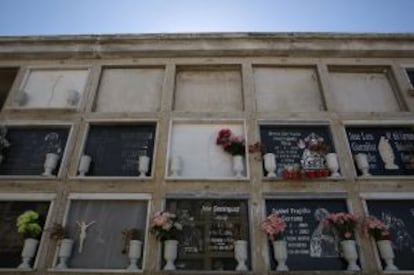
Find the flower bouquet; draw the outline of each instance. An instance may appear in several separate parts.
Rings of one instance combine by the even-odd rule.
[[[357,263],[358,257],[358,253],[356,247],[355,234],[355,230],[358,225],[358,217],[351,213],[339,212],[341,213],[334,213],[327,216],[324,221],[324,225],[325,225],[332,229],[334,232],[341,240],[340,244],[341,246],[343,256],[348,263],[347,271],[359,271],[360,268]]]
[[[42,232],[42,228],[39,223],[39,214],[36,212],[32,210],[27,210],[17,218],[16,223],[17,231],[20,235],[21,233],[25,239],[27,238],[31,238],[36,239],[41,233]]]
[[[272,214],[268,216],[265,220],[261,222],[260,226],[261,226],[262,231],[266,233],[270,241],[282,240],[282,234],[286,228],[286,224],[283,218],[279,217],[277,213],[272,213]]]
[[[161,241],[172,240],[176,240],[179,233],[182,229],[182,226],[179,222],[178,224],[176,215],[166,211],[160,211],[155,214],[151,221],[151,233],[155,234],[156,238]]]
[[[177,259],[178,242],[177,238],[179,233],[183,228],[181,224],[177,222],[177,218],[175,214],[166,211],[162,211],[155,214],[151,221],[151,233],[155,234],[156,238],[164,243],[163,255],[165,260],[164,270],[175,270],[176,268],[173,262]]]
[[[39,241],[37,239],[42,232],[42,228],[39,222],[39,214],[32,210],[28,210],[19,216],[18,215],[16,222],[17,232],[22,235],[25,239],[23,247],[21,254],[22,258],[22,263],[18,267],[18,269],[31,270],[30,261],[34,256],[36,252]]]
[[[287,243],[283,239],[283,233],[286,228],[286,224],[283,218],[279,217],[277,213],[273,213],[260,223],[262,231],[266,233],[269,240],[273,243],[273,247],[274,257],[278,264],[276,270],[279,271],[288,271],[289,269],[287,265],[286,266],[286,261],[288,256],[287,251]]]
[[[391,240],[391,235],[388,228],[385,223],[373,216],[369,216],[364,219],[362,229],[364,235],[372,237],[376,241],[378,249],[380,253],[381,257],[384,261],[385,265],[385,271],[394,271],[398,270],[398,267],[394,265],[394,260],[395,256],[393,250]]]
[[[354,240],[355,238],[355,229],[357,228],[358,224],[358,217],[355,215],[351,213],[339,212],[341,213],[333,213],[327,216],[324,221],[324,224],[332,229],[337,235],[341,240]]]
[[[218,134],[216,141],[216,144],[222,146],[225,152],[229,153],[230,155],[234,156],[238,155],[243,156],[245,155],[245,143],[244,139],[240,137],[234,136],[231,130],[226,128],[225,129],[221,129]]]
[[[380,220],[373,216],[369,216],[364,219],[362,226],[362,228],[364,235],[368,236],[373,237],[375,241],[387,240],[391,240],[391,235],[386,225]]]

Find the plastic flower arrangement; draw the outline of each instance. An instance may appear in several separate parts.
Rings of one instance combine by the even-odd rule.
[[[244,156],[245,154],[245,143],[244,139],[240,137],[234,136],[231,130],[226,128],[220,130],[217,137],[216,142],[217,145],[221,145],[223,147],[224,151],[232,155],[233,156],[237,155]]]
[[[327,216],[324,221],[324,225],[330,227],[337,235],[341,240],[354,240],[355,238],[354,234],[355,230],[358,225],[358,217],[355,215],[351,213],[339,212],[341,213],[333,213]]]
[[[265,220],[261,222],[260,226],[262,230],[262,231],[266,233],[269,239],[269,240],[273,242],[277,240],[281,240],[282,238],[283,233],[286,227],[286,224],[283,218],[279,217],[277,213],[272,213],[272,214],[268,216]]]
[[[387,226],[380,220],[373,216],[369,216],[364,219],[362,227],[363,232],[366,236],[370,236],[374,238],[376,240],[374,241],[387,240],[391,240],[391,235]]]
[[[179,222],[178,224],[176,215],[166,211],[160,211],[162,212],[157,212],[154,216],[151,221],[151,233],[155,234],[156,238],[161,241],[172,240],[176,240],[180,231],[182,230],[182,226]]]
[[[17,230],[18,233],[23,235],[24,238],[32,238],[36,239],[41,233],[42,229],[39,223],[39,214],[36,212],[32,210],[27,210],[17,218],[16,224]]]

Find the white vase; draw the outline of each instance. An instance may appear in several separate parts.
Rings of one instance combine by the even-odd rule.
[[[368,155],[363,153],[359,153],[354,156],[358,169],[361,171],[363,177],[364,176],[370,176],[369,169]]]
[[[350,271],[360,271],[360,267],[358,266],[356,262],[358,258],[358,256],[356,248],[356,244],[355,240],[345,240],[340,242],[344,259],[348,262],[348,265],[347,270]]]
[[[287,250],[287,245],[286,241],[274,241],[273,244],[274,257],[278,264],[276,270],[279,271],[288,271],[289,269],[287,265],[286,266],[286,261],[288,257]]]
[[[338,160],[337,155],[336,153],[329,153],[325,156],[327,167],[330,172],[330,177],[332,178],[336,178],[341,177],[340,173],[338,172],[339,168],[339,164]]]
[[[248,269],[247,264],[246,266],[246,261],[248,257],[248,242],[244,240],[238,240],[234,242],[234,256],[237,261],[236,271],[247,271]]]
[[[72,239],[62,239],[60,243],[59,252],[58,251],[59,262],[56,267],[56,269],[68,269],[67,262],[70,257],[71,256],[74,242]]]
[[[31,270],[30,262],[33,257],[34,257],[39,241],[35,239],[31,238],[26,238],[28,239],[25,239],[23,248],[21,253],[22,259],[22,263],[16,268],[26,270]]]
[[[163,269],[166,270],[175,270],[176,268],[174,264],[175,261],[177,257],[178,241],[176,240],[168,240],[164,241],[164,258],[166,262],[166,263]]]
[[[88,155],[82,155],[80,161],[78,170],[79,174],[79,176],[85,176],[86,174],[89,170],[92,158]]]
[[[381,241],[377,241],[378,250],[379,250],[381,257],[384,261],[386,265],[385,266],[384,270],[387,271],[395,271],[399,269],[394,265],[394,260],[395,256],[393,251],[392,244],[390,240],[379,240]]]
[[[146,174],[149,170],[149,166],[150,158],[147,156],[139,156],[138,169],[139,173],[139,177],[146,177]]]
[[[44,164],[44,171],[42,175],[45,176],[53,176],[52,173],[56,168],[60,157],[59,156],[58,154],[54,153],[48,153],[47,152],[46,157]]]
[[[141,257],[142,246],[142,242],[138,240],[130,240],[129,243],[128,255],[130,262],[129,267],[128,265],[127,270],[131,270],[130,271],[134,270],[138,270],[137,262]]]
[[[276,163],[275,154],[271,153],[268,153],[263,156],[264,162],[264,166],[267,173],[267,177],[276,177],[275,170],[276,172]]]
[[[171,158],[170,164],[170,168],[171,176],[174,177],[179,177],[181,173],[182,167],[182,161],[180,157],[179,156],[175,156]]]
[[[238,155],[234,155],[236,156],[233,156],[233,167],[234,175],[238,178],[239,178],[243,177],[244,167],[244,161],[243,156]]]

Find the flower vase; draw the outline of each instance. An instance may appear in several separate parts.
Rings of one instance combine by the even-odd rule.
[[[59,160],[59,155],[55,153],[48,153],[47,152],[46,157],[44,164],[44,173],[41,175],[46,176],[53,176],[52,173],[56,168]]]
[[[81,159],[80,160],[78,171],[80,176],[84,177],[89,170],[92,158],[88,155],[82,155]]]
[[[36,252],[37,246],[39,242],[38,240],[31,238],[27,238],[26,240],[25,238],[24,244],[21,255],[22,257],[22,263],[16,268],[26,270],[31,270],[30,262],[31,260],[34,256]]]
[[[68,269],[67,262],[71,255],[74,242],[72,239],[62,239],[60,245],[58,256],[59,258],[59,262],[56,267],[56,269]]]
[[[164,258],[166,262],[165,266],[164,266],[163,270],[175,270],[176,268],[174,264],[175,261],[177,257],[178,243],[178,241],[176,240],[167,240],[165,241],[164,242]]]
[[[276,177],[275,171],[276,169],[276,165],[275,154],[271,153],[268,153],[263,156],[264,162],[264,166],[267,173],[267,175],[266,176],[270,178],[271,177]]]
[[[394,265],[394,258],[395,258],[393,250],[391,241],[389,240],[379,240],[381,241],[377,241],[378,250],[379,250],[381,257],[384,261],[385,262],[385,266],[384,270],[387,271],[395,271],[399,269]]]
[[[287,245],[286,241],[274,241],[273,244],[274,257],[278,264],[276,270],[279,271],[288,271],[289,269],[287,265],[286,266],[286,261],[288,256],[287,251]]]
[[[179,177],[182,169],[182,161],[180,157],[179,156],[175,156],[171,158],[170,163],[170,175],[173,177]]]
[[[248,245],[247,241],[243,240],[238,240],[234,242],[234,256],[237,261],[236,271],[247,271],[248,269],[247,265],[245,263],[248,257]]]
[[[340,173],[338,172],[339,168],[339,164],[338,160],[337,155],[336,153],[329,153],[325,156],[327,167],[330,172],[330,177],[333,178],[337,178],[341,177]]]
[[[344,259],[347,261],[348,265],[347,270],[350,271],[360,271],[360,267],[358,266],[356,262],[358,258],[358,256],[356,248],[356,244],[355,240],[345,240],[340,242]]]
[[[149,170],[149,166],[150,158],[147,156],[139,156],[138,169],[139,173],[139,177],[144,178],[142,177],[146,177],[146,174]]]
[[[234,157],[233,155],[233,170],[236,177],[239,178],[243,177],[244,167],[244,161],[243,156],[239,155],[235,155]]]
[[[131,270],[130,271],[134,270],[138,270],[137,262],[141,257],[142,246],[142,242],[138,240],[130,240],[129,243],[128,255],[130,262],[129,267],[128,265],[127,270]]]
[[[361,176],[371,176],[369,172],[369,168],[368,155],[363,153],[359,153],[354,156],[356,164],[358,168],[362,174]]]

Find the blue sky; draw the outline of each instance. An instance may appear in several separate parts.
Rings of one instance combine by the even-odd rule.
[[[141,33],[208,32],[362,32],[401,33],[414,32],[414,0],[249,0],[97,0],[0,0],[0,35],[33,35]]]

